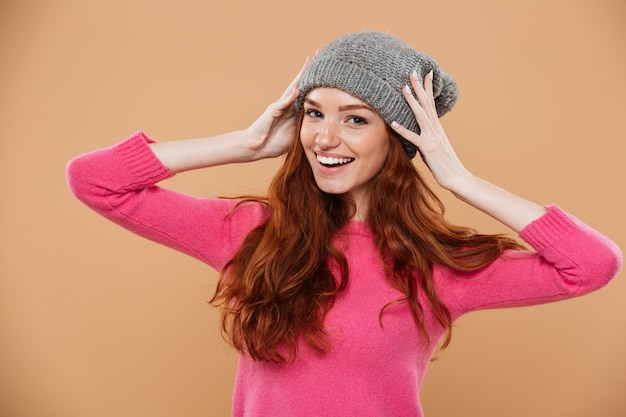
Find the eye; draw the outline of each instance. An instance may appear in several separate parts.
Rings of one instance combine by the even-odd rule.
[[[305,114],[309,117],[315,118],[319,118],[323,117],[322,113],[314,109],[309,109],[305,111]]]
[[[348,118],[348,122],[351,123],[355,125],[363,125],[367,124],[367,120],[364,118],[357,116],[352,116]]]

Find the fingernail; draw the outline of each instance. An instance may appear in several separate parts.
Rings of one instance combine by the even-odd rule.
[[[434,77],[433,70],[429,70],[431,71],[428,73],[429,78],[430,78],[432,81]]]
[[[418,79],[418,75],[416,70],[413,70],[411,76],[412,74],[412,78],[417,81]]]
[[[411,93],[411,90],[409,86],[407,85],[405,85],[404,89],[407,93]]]
[[[391,126],[394,128],[398,128],[400,126],[396,121],[392,121]]]

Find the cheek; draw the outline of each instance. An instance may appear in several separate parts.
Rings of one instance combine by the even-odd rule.
[[[310,147],[315,141],[315,134],[313,130],[309,127],[307,127],[303,125],[300,130],[300,134],[299,135],[301,144],[306,148]]]
[[[380,173],[384,166],[389,154],[389,148],[388,146],[378,150],[378,151],[371,161],[372,165],[372,169],[376,175]]]
[[[374,159],[370,161],[371,163],[371,172],[375,175],[379,174],[381,171],[384,165],[387,158],[387,154],[380,154],[382,155],[377,155]]]
[[[387,158],[390,148],[389,138],[386,136],[382,137],[378,136],[376,141],[371,141],[371,146],[368,150],[370,156],[370,160],[376,165],[382,166]]]

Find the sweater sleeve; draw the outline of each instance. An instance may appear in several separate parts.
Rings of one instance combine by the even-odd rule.
[[[267,216],[261,204],[247,203],[233,210],[238,201],[225,199],[196,198],[157,186],[157,183],[174,175],[159,161],[148,145],[153,141],[142,132],[138,132],[116,145],[79,156],[70,161],[67,168],[67,177],[70,189],[77,198],[99,214],[134,233],[192,256],[219,270],[231,259],[249,231],[263,221]]]
[[[466,312],[482,309],[527,306],[551,302],[582,295],[603,287],[616,275],[623,263],[622,253],[615,243],[556,206],[550,206],[546,214],[529,225],[520,233],[520,237],[532,247],[535,251],[508,251],[490,265],[478,271],[470,272],[463,272],[440,269],[435,270],[435,275],[443,300],[449,306],[454,319]]]

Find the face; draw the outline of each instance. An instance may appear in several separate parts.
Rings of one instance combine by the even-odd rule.
[[[348,93],[335,88],[317,87],[307,94],[303,107],[304,116],[300,133],[300,139],[317,184],[322,191],[333,194],[348,194],[357,204],[357,214],[363,206],[364,198],[371,180],[379,173],[388,155],[390,138],[384,120],[368,105]]]

